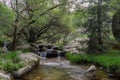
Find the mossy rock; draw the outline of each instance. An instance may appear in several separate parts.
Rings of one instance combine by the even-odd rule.
[[[105,74],[105,72],[101,70],[97,70],[93,75],[91,80],[110,80],[107,74],[106,72]]]
[[[8,74],[4,72],[0,72],[0,80],[13,80],[13,77],[10,73]]]
[[[8,80],[6,78],[2,77],[0,77],[0,80]]]
[[[19,55],[19,56],[22,62],[26,63],[26,65],[20,69],[16,71],[13,71],[13,76],[16,77],[20,77],[28,73],[32,70],[36,68],[38,66],[39,66],[40,61],[40,57],[37,55],[33,53],[26,53]]]

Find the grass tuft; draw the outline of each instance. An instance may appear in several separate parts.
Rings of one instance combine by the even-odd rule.
[[[77,54],[67,53],[67,56],[66,54],[68,61],[69,59],[72,63],[76,63],[85,64],[90,63],[94,64],[98,66],[102,66],[105,70],[110,72],[111,73],[120,73],[120,50],[111,50],[109,51],[98,55],[92,54],[93,55],[89,54]]]
[[[9,72],[18,70],[19,69],[24,66],[24,63],[20,61],[19,56],[18,58],[19,53],[16,52],[18,51],[15,51],[11,52],[7,54],[1,54],[0,57],[0,70],[4,70]]]

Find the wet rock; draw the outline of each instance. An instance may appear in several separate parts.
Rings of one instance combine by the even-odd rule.
[[[46,56],[43,57],[51,58],[58,57],[58,56],[65,57],[65,54],[66,52],[62,50],[62,49],[57,46],[56,46],[49,44],[38,44],[32,43],[31,45],[31,49],[35,54],[40,55],[42,56],[42,52],[46,52],[47,53]],[[44,48],[45,48],[45,49],[44,50]]]
[[[63,51],[51,49],[48,49],[47,52],[46,58],[47,57],[48,58],[52,58],[60,56],[61,57],[65,57],[65,53],[67,52]]]
[[[3,53],[9,53],[9,49],[8,51],[7,47],[3,47],[2,50]]]
[[[16,77],[20,77],[32,70],[39,65],[40,57],[33,53],[24,53],[26,54],[22,54],[19,56],[21,60],[25,63],[26,63],[26,66],[25,66],[17,71],[13,71],[13,76]]]
[[[109,74],[107,75],[111,78],[114,78],[114,74]]]
[[[9,53],[8,47],[9,43],[10,42],[4,42],[4,44],[1,51],[3,52],[1,53]]]
[[[96,70],[96,67],[93,65],[91,65],[85,72],[87,73],[92,72]]]

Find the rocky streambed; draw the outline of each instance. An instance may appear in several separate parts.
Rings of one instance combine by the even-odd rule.
[[[100,70],[97,70],[97,73],[90,73],[86,74],[85,71],[87,70],[88,66],[72,65],[71,66],[70,62],[64,59],[60,60],[56,58],[52,59],[48,59],[42,60],[40,62],[40,66],[34,70],[30,73],[24,76],[20,79],[18,80],[111,80],[113,79],[109,79],[107,75],[107,74]],[[99,76],[96,76],[97,75]]]
[[[88,80],[84,75],[84,73],[81,73],[85,70],[77,66],[73,66],[69,65],[69,61],[65,60],[52,59],[48,59],[46,60],[41,60],[40,65],[39,67],[34,70],[29,74],[24,76],[24,77],[21,78],[21,80]]]

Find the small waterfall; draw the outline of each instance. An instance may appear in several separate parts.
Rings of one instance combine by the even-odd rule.
[[[8,43],[9,42],[4,42],[4,44],[2,50],[3,51],[8,53],[9,51],[7,47]]]
[[[40,51],[40,55],[41,59],[46,59],[47,53],[47,48],[43,47],[41,53]]]
[[[61,51],[58,51],[57,55],[58,63],[62,62],[61,61]]]
[[[47,53],[48,52],[40,52],[41,59],[46,59]]]
[[[5,42],[4,43],[3,47],[6,47],[7,49],[7,44],[9,43]]]

